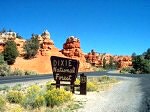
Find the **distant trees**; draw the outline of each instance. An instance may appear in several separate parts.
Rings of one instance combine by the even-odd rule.
[[[150,60],[150,48],[148,49],[147,50],[147,51],[143,53],[144,58],[148,60]]]
[[[6,29],[4,27],[0,32],[1,33],[5,33],[6,31]]]
[[[17,33],[16,36],[16,38],[21,39],[23,39],[23,37],[18,34],[20,33]]]
[[[118,62],[115,62],[113,57],[110,57],[109,63],[107,63],[105,57],[103,60],[103,68],[106,69],[117,69],[118,67]]]
[[[9,65],[14,64],[15,60],[19,54],[18,50],[17,49],[16,43],[13,41],[7,41],[5,46],[4,49],[4,59],[7,63]]]
[[[13,31],[12,29],[7,30],[4,28],[3,27],[0,31],[0,33],[10,32],[14,32]]]
[[[32,34],[32,38],[26,42],[25,46],[24,44],[24,49],[26,53],[25,56],[26,60],[27,59],[33,58],[37,53],[39,48],[39,42],[37,37],[33,35]]]
[[[103,62],[103,68],[106,69],[106,59],[104,57]]]
[[[133,67],[136,73],[150,73],[150,47],[148,50],[141,55],[135,55],[133,56],[132,54],[132,59],[133,57],[132,61]]]

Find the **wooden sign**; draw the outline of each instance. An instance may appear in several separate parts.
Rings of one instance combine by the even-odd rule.
[[[57,80],[62,81],[69,81],[74,82],[76,79],[78,72],[79,65],[79,61],[78,60],[65,58],[55,56],[51,56],[51,62],[53,74],[54,76],[54,80],[57,81]]]

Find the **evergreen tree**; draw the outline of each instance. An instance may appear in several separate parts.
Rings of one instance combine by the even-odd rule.
[[[150,73],[150,59],[149,58],[147,58],[145,54],[146,54],[146,52],[145,53],[143,53],[143,55],[138,55],[134,57],[132,60],[132,64],[134,69],[137,73]],[[148,55],[147,55],[148,56]],[[146,57],[146,58],[145,57]]]
[[[0,65],[4,64],[5,63],[3,54],[0,54]]]
[[[150,48],[148,49],[147,50],[145,53],[143,53],[145,59],[146,59],[150,60]]]
[[[17,49],[16,43],[13,41],[7,41],[4,49],[4,60],[10,65],[14,63],[15,61],[15,60],[19,54],[19,53]]]
[[[16,36],[16,38],[21,39],[23,39],[23,37],[18,34],[20,33],[17,33]]]
[[[4,27],[0,32],[3,33],[7,32],[6,31],[6,29]]]
[[[132,58],[136,57],[136,53],[134,53],[136,52],[132,53]]]
[[[104,57],[103,62],[103,68],[106,69],[106,59]]]
[[[24,47],[25,53],[26,51],[25,58],[28,59],[32,58],[37,54],[39,47],[39,42],[37,38],[33,38],[29,40],[28,40],[25,45]]]
[[[113,57],[110,57],[109,66],[110,69],[113,69],[114,67],[114,61]]]

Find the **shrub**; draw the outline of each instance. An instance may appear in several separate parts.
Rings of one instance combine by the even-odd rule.
[[[75,85],[80,85],[80,79],[78,77],[75,82]],[[76,91],[80,91],[80,87],[76,87],[75,89]]]
[[[63,89],[55,89],[51,90],[48,90],[46,93],[45,97],[47,106],[55,107],[53,106],[58,105],[63,104],[63,103],[68,101],[71,100],[72,96],[72,94],[71,93],[66,91]]]
[[[4,64],[5,63],[3,54],[0,53],[0,65]]]
[[[97,84],[96,84],[92,82],[87,82],[87,91],[96,91],[98,88]]]
[[[105,75],[103,76],[102,76],[97,79],[99,83],[100,82],[106,82],[111,80],[111,78]]]
[[[9,86],[5,85],[0,87],[0,91],[3,90],[7,91],[11,88]]]
[[[130,71],[131,74],[136,74],[136,72],[134,68],[133,67]]]
[[[12,75],[21,76],[25,75],[24,71],[17,69],[16,69],[10,74]]]
[[[46,83],[46,88],[47,90],[51,90],[55,88],[53,85],[50,84],[53,82],[49,81]]]
[[[1,112],[4,108],[6,103],[5,99],[1,96],[0,97],[0,110]]]
[[[1,66],[0,64],[0,76],[6,76],[10,75],[11,71],[10,66],[6,64],[2,64]]]
[[[34,107],[38,107],[38,108],[44,105],[45,105],[45,100],[44,96],[37,95],[35,99],[35,102]]]
[[[22,107],[20,105],[16,105],[10,108],[8,108],[7,112],[24,112]]]
[[[27,75],[37,75],[37,73],[33,71],[25,71],[24,74]]]
[[[45,100],[44,96],[38,93],[30,95],[27,95],[25,96],[22,103],[22,106],[29,109],[38,108],[44,105],[45,105]]]
[[[34,108],[38,108],[44,105],[45,105],[45,103],[44,92],[40,90],[42,89],[37,85],[33,85],[31,86],[27,89],[27,93],[25,97],[24,98],[22,103],[23,107],[28,108],[32,108],[30,109]]]
[[[19,54],[19,53],[17,49],[16,43],[13,41],[7,41],[4,49],[4,60],[10,65],[14,63],[15,61],[15,60]]]
[[[77,78],[75,82],[75,85],[80,85],[80,79]]]
[[[41,88],[37,85],[33,85],[27,88],[27,94],[30,95],[36,94],[40,92],[41,90]]]
[[[7,100],[11,103],[21,103],[24,96],[24,94],[22,92],[14,90],[12,90],[8,92],[6,96]]]
[[[37,75],[37,73],[33,71],[24,71],[19,69],[15,69],[12,73],[11,71],[11,75],[21,76],[28,75]]]
[[[32,58],[37,54],[39,47],[39,42],[37,38],[35,37],[31,38],[33,39],[27,41],[24,47],[25,53],[26,51],[25,58],[28,59]]]
[[[11,90],[19,90],[17,91],[21,90],[21,84],[17,84],[11,88],[13,89]]]
[[[127,68],[122,68],[120,71],[120,73],[133,73],[135,71],[134,68],[130,67],[125,67]]]

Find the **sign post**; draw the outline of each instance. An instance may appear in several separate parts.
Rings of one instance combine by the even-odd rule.
[[[87,78],[84,74],[83,72],[81,75],[80,73],[80,94],[82,95],[86,95],[87,83]]]

